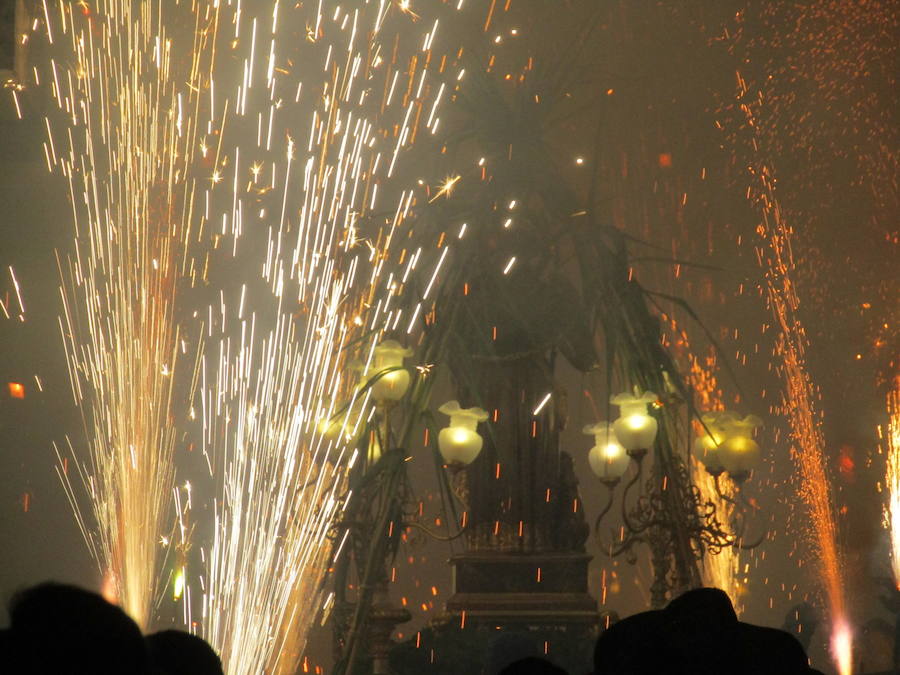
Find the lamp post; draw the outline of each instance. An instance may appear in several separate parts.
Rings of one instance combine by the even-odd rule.
[[[477,458],[483,446],[483,439],[477,431],[477,424],[488,419],[488,412],[478,407],[468,408],[462,408],[455,399],[442,405],[438,410],[451,418],[448,426],[440,431],[438,438],[439,450],[443,459],[451,467],[457,466],[462,467],[469,465]]]
[[[385,340],[374,348],[372,371],[374,372],[371,383],[372,398],[377,402],[383,405],[396,402],[403,398],[410,385],[410,373],[402,367],[404,359],[412,355],[414,350],[404,347],[394,340]]]
[[[627,470],[630,464],[630,456],[625,448],[618,440],[617,435],[608,423],[601,422],[584,427],[583,433],[594,436],[595,444],[590,450],[588,458],[590,466],[594,474],[611,489],[616,485]]]
[[[406,453],[393,447],[389,416],[390,408],[403,398],[410,386],[410,375],[402,362],[414,352],[393,340],[385,340],[373,349],[372,364],[364,373],[359,392],[368,389],[376,408],[376,415],[364,444],[364,460],[355,464],[350,475],[351,498],[336,529],[338,540],[347,539],[348,554],[334,562],[336,606],[339,615],[335,623],[336,674],[352,673],[366,648],[372,661],[373,675],[389,673],[388,655],[393,644],[391,637],[395,626],[411,619],[409,612],[394,605],[389,596],[386,562],[396,548],[403,525],[403,511]],[[346,434],[347,421],[351,414],[347,411],[323,423],[320,428],[324,436]],[[347,599],[351,558],[356,568],[357,588],[355,603]]]
[[[590,449],[589,460],[593,471],[607,487],[608,499],[595,522],[595,532],[599,540],[601,521],[614,505],[616,488],[631,463],[635,465],[634,474],[621,493],[621,516],[624,526],[619,541],[601,545],[611,558],[623,554],[630,563],[636,562],[635,545],[643,543],[650,547],[654,578],[651,588],[651,603],[654,608],[663,607],[670,590],[700,585],[697,561],[706,549],[716,552],[730,546],[750,548],[760,542],[747,545],[742,539],[742,533],[732,533],[717,519],[715,504],[704,498],[691,480],[684,461],[669,444],[656,442],[661,425],[648,408],[662,409],[665,405],[654,392],[636,390],[632,393],[625,392],[612,397],[611,402],[620,408],[620,415],[612,424],[600,423],[586,427],[583,433],[595,435],[595,445]],[[761,459],[760,447],[752,438],[752,431],[762,423],[755,415],[740,419],[731,413],[710,413],[702,416],[703,430],[694,441],[693,448],[709,473],[716,478],[726,472],[739,485],[745,481]],[[647,480],[644,476],[644,459],[652,451],[653,463]],[[628,499],[635,487],[639,494],[635,501]]]
[[[611,403],[620,408],[620,417],[612,424],[617,438],[626,450],[628,455],[639,460],[643,458],[652,446],[658,432],[658,422],[648,414],[647,405],[657,402],[658,398],[656,394],[649,391],[641,393],[637,391],[633,394],[624,392],[612,397]]]

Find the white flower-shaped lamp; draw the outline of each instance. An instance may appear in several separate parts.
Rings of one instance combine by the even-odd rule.
[[[483,446],[483,439],[477,431],[477,423],[488,420],[488,413],[479,407],[467,408],[462,408],[456,400],[452,400],[441,405],[438,411],[450,417],[449,425],[439,432],[438,441],[439,450],[445,462],[452,465],[468,465],[477,458]]]

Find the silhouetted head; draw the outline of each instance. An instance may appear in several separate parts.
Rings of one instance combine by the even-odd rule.
[[[545,659],[537,657],[529,657],[515,661],[500,671],[498,675],[567,675],[566,671],[558,667],[549,661]]]
[[[489,675],[494,675],[516,661],[530,657],[537,657],[539,653],[536,643],[530,636],[514,631],[502,631],[497,634],[489,644],[485,672]]]
[[[13,641],[10,629],[0,629],[0,663],[7,664],[7,668],[13,665],[13,661],[15,656],[13,648]]]
[[[736,645],[736,654],[742,665],[740,673],[748,675],[808,675],[816,671],[810,670],[806,653],[796,638],[784,631],[774,628],[759,626],[741,622],[738,628],[738,639]]]
[[[860,658],[859,672],[887,672],[895,670],[894,656],[895,652],[895,627],[881,618],[874,618],[866,622],[858,632],[854,639],[856,650]]]
[[[151,667],[157,672],[167,675],[223,675],[222,665],[218,656],[209,644],[199,637],[182,631],[166,630],[149,635],[145,639]]]
[[[664,610],[644,612],[627,618],[612,626],[598,638],[595,654],[595,675],[718,675],[723,672],[738,675],[809,675],[815,672],[809,669],[805,653],[799,642],[787,632],[739,622],[728,596],[720,589],[702,588],[690,591],[673,600]]]
[[[785,617],[782,629],[788,632],[798,639],[804,648],[808,649],[813,635],[818,627],[819,621],[818,613],[814,607],[806,602],[802,602],[789,610]]]
[[[699,588],[688,591],[671,601],[664,611],[665,621],[664,638],[668,652],[682,665],[684,672],[697,673],[718,673],[722,665],[706,665],[728,663],[733,652],[738,620],[730,599],[722,590],[714,588]]]
[[[671,616],[676,616],[681,620],[688,620],[698,622],[719,623],[732,626],[737,623],[737,617],[731,601],[726,593],[720,589],[704,587],[690,590],[672,600],[665,609],[666,613]]]
[[[665,652],[664,634],[665,620],[663,611],[647,611],[623,619],[611,625],[601,634],[596,643],[594,658],[596,675],[655,675],[665,672],[671,660]]]
[[[109,603],[97,594],[73,586],[55,583],[44,583],[18,593],[12,600],[9,607],[10,623],[9,635],[20,672],[29,674],[108,675],[141,674],[146,672],[146,653],[139,627],[121,609]]]

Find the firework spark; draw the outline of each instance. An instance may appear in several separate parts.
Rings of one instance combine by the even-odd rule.
[[[764,269],[768,302],[780,330],[776,346],[785,388],[783,399],[783,408],[790,424],[793,443],[792,455],[796,459],[799,476],[800,493],[808,508],[813,528],[815,549],[831,612],[833,652],[842,675],[850,675],[850,661],[846,654],[852,650],[852,636],[846,617],[841,558],[837,543],[837,528],[829,478],[825,469],[825,443],[821,422],[821,414],[816,407],[817,390],[808,373],[805,356],[808,339],[798,315],[799,300],[794,279],[794,263],[791,245],[791,228],[784,218],[775,187],[775,180],[772,169],[758,158],[750,167],[752,182],[748,189],[748,196],[758,208],[762,218],[757,230],[763,242],[756,252]],[[742,77],[737,73],[740,106],[746,116],[749,129],[757,129],[756,112],[757,104]],[[754,136],[753,147],[759,148],[758,139]]]
[[[891,562],[895,585],[900,589],[900,378],[896,378],[895,383],[895,389],[887,395],[887,410],[889,418],[886,437],[887,447],[887,461],[886,484],[889,496],[889,500],[885,515],[885,520],[890,532],[891,548]]]
[[[384,2],[345,8],[335,3],[284,7],[276,0],[247,5],[198,0],[164,6],[146,0],[107,0],[96,3],[45,3],[42,20],[49,44],[46,68],[35,73],[57,101],[60,132],[47,117],[47,166],[67,178],[73,208],[74,254],[60,261],[64,312],[60,322],[75,399],[83,412],[90,448],[89,461],[74,463],[90,497],[96,528],[88,523],[68,473],[59,470],[79,525],[103,572],[105,591],[146,627],[154,611],[163,547],[176,546],[176,568],[170,573],[191,623],[188,554],[192,529],[174,483],[176,430],[191,425],[176,412],[176,385],[199,394],[203,453],[218,490],[212,543],[204,555],[202,631],[221,653],[229,673],[288,670],[302,647],[329,551],[328,531],[338,509],[353,439],[368,415],[367,400],[347,366],[350,343],[356,346],[366,373],[380,332],[396,328],[403,312],[392,305],[421,255],[403,250],[393,257],[393,243],[416,198],[403,190],[386,216],[375,205],[420,126],[434,133],[445,85],[431,82],[446,64],[430,62],[438,22]],[[194,314],[216,357],[202,357],[199,338],[193,348],[184,337],[188,304],[179,290],[213,286],[219,305]],[[226,268],[252,273],[231,310],[232,281],[209,279]],[[350,401],[337,437],[323,433],[345,399]],[[168,523],[173,493],[178,521]]]
[[[703,560],[703,575],[705,584],[725,591],[731,599],[737,612],[740,613],[742,606],[741,598],[743,591],[739,578],[740,568],[740,549],[736,546],[728,546],[715,553],[705,550]],[[708,473],[696,457],[692,457],[691,470],[693,481],[698,488],[704,501],[714,503],[716,511],[716,518],[725,531],[732,535],[731,526],[734,507],[728,500],[734,497],[736,488],[732,480],[726,475],[720,476],[718,487],[715,478]],[[703,360],[692,354],[690,359],[691,365],[689,378],[696,395],[700,409],[706,411],[723,411],[724,407],[715,371],[716,367],[716,357],[712,355]],[[727,499],[720,497],[721,492]]]
[[[370,375],[374,347],[384,331],[395,330],[403,315],[395,301],[421,256],[394,246],[415,199],[411,191],[397,188],[391,197],[391,178],[422,123],[429,130],[436,128],[435,108],[444,86],[430,84],[434,74],[430,51],[438,25],[384,3],[282,7],[277,2],[255,15],[248,6],[230,16],[234,73],[219,71],[209,86],[228,102],[228,134],[224,114],[211,125],[219,140],[215,169],[207,189],[211,212],[220,209],[221,235],[233,241],[225,265],[254,270],[244,285],[221,288],[218,304],[206,312],[207,337],[219,340],[202,361],[199,390],[204,452],[217,486],[213,542],[205,554],[202,632],[221,654],[228,673],[294,672],[313,618],[319,610],[321,584],[331,552],[330,530],[345,501],[345,474],[356,458],[355,443],[371,414],[367,391],[359,388],[359,372],[348,367],[352,356],[360,358],[364,378]],[[379,212],[375,203],[391,199],[391,211]],[[223,262],[213,257],[211,270]]]
[[[169,508],[174,478],[174,429],[175,377],[188,353],[176,320],[176,296],[185,279],[196,275],[190,246],[198,220],[195,210],[196,179],[188,160],[198,132],[198,91],[210,63],[210,34],[217,12],[211,3],[173,6],[127,0],[107,0],[97,3],[43,2],[43,25],[49,44],[43,70],[34,70],[38,83],[49,88],[59,109],[45,119],[47,135],[44,147],[48,168],[62,175],[69,185],[75,252],[61,261],[63,313],[60,323],[74,399],[81,409],[90,449],[88,462],[76,462],[88,493],[97,528],[87,526],[68,475],[60,473],[90,548],[102,570],[107,590],[141,626],[147,626],[156,600],[161,557],[159,539],[169,528]],[[167,27],[186,25],[190,28],[170,34]]]

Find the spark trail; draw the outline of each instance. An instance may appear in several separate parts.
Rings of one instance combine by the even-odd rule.
[[[885,511],[885,522],[890,532],[891,550],[891,563],[895,586],[900,590],[900,376],[894,379],[894,388],[887,396],[887,403],[888,423],[886,436],[887,454],[886,486],[888,493],[888,505]]]
[[[729,546],[716,553],[705,550],[703,560],[704,584],[724,590],[730,597],[737,613],[740,614],[743,608],[742,596],[744,592],[740,580],[741,555],[739,546]],[[691,472],[693,480],[705,501],[715,504],[716,518],[729,534],[733,534],[732,529],[734,505],[719,496],[719,492],[732,500],[735,495],[735,485],[727,475],[720,476],[718,488],[715,478],[709,474],[695,455],[691,461]],[[716,358],[714,353],[702,359],[691,351],[689,355],[690,369],[689,373],[690,382],[696,394],[699,408],[704,411],[725,411],[718,382]]]
[[[44,2],[39,20],[47,37],[46,56],[35,70],[37,84],[49,89],[58,108],[45,118],[47,137],[44,148],[49,171],[61,174],[69,185],[74,253],[59,260],[62,283],[63,314],[60,323],[74,399],[82,412],[89,448],[87,461],[74,451],[79,477],[83,479],[96,526],[85,517],[83,504],[65,470],[59,472],[89,547],[104,574],[104,587],[142,627],[148,626],[158,594],[162,547],[158,543],[171,528],[169,503],[174,479],[176,376],[191,357],[176,320],[176,300],[186,281],[197,276],[191,247],[200,219],[195,207],[197,179],[190,162],[198,131],[198,94],[211,66],[211,47],[217,12],[212,2],[158,3],[134,0],[102,0],[96,3]]]
[[[291,672],[315,611],[331,545],[328,531],[343,502],[344,479],[370,408],[349,360],[359,358],[364,378],[371,375],[372,350],[383,332],[414,328],[422,303],[407,317],[396,304],[424,251],[404,249],[406,221],[417,195],[395,183],[404,152],[420,133],[436,132],[448,61],[432,54],[442,5],[433,17],[387,1],[284,3],[274,0],[154,3],[147,0],[108,0],[95,3],[50,2],[43,15],[50,50],[42,81],[57,102],[64,132],[56,132],[47,118],[46,162],[70,182],[76,252],[61,262],[64,310],[61,326],[75,398],[83,410],[90,447],[90,462],[75,464],[89,494],[97,530],[87,521],[68,473],[60,471],[80,526],[106,577],[104,586],[145,626],[156,602],[163,546],[175,542],[175,594],[184,596],[186,622],[191,623],[192,576],[187,572],[191,532],[204,530],[193,507],[190,528],[173,481],[176,432],[197,433],[215,490],[210,546],[195,547],[203,557],[201,631],[222,655],[228,673]],[[205,293],[218,298],[203,311],[195,300]],[[178,521],[169,522],[170,495],[175,495]],[[188,502],[205,499],[202,487],[188,492]],[[179,410],[182,389],[192,404]],[[203,336],[191,345],[182,334]]]
[[[383,332],[413,325],[395,304],[423,252],[401,248],[414,193],[396,184],[394,174],[417,133],[433,132],[439,123],[438,104],[445,89],[439,78],[447,62],[430,53],[439,23],[389,2],[283,4],[276,2],[247,3],[231,10],[227,20],[230,67],[219,68],[207,94],[226,111],[213,120],[208,135],[216,139],[215,166],[205,199],[222,241],[209,268],[239,270],[240,284],[224,280],[204,319],[209,347],[201,365],[199,401],[203,451],[216,484],[214,539],[204,554],[202,633],[220,653],[229,675],[295,671],[311,622],[321,606],[321,586],[331,554],[331,525],[345,504],[346,473],[356,460],[356,442],[372,412],[350,359],[360,359],[364,378],[370,371],[373,349]]]
[[[841,556],[837,544],[837,528],[829,478],[825,468],[825,442],[821,422],[821,414],[816,407],[817,390],[807,371],[805,356],[808,339],[798,313],[800,303],[793,277],[794,264],[791,246],[792,228],[785,220],[778,200],[772,168],[758,158],[750,167],[751,182],[748,188],[748,197],[756,206],[763,219],[756,231],[763,243],[757,249],[758,258],[765,272],[766,296],[779,330],[776,350],[784,383],[783,408],[791,426],[792,450],[799,475],[799,490],[810,514],[815,548],[831,614],[832,630],[832,654],[841,675],[849,675],[852,668],[852,635],[846,615]],[[738,72],[740,107],[753,134],[752,147],[759,149],[757,111],[757,101]]]

